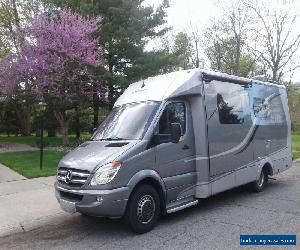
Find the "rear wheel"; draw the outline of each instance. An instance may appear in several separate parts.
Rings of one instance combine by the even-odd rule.
[[[258,179],[259,180],[257,180],[252,183],[252,187],[253,191],[258,192],[262,192],[264,189],[268,181],[268,177],[267,170],[266,172],[263,168],[262,170]]]
[[[129,201],[126,211],[125,218],[128,224],[134,232],[139,233],[144,233],[149,231],[153,229],[156,223],[160,213],[160,203],[159,196],[156,190],[152,186],[148,185],[142,185],[137,188],[132,195]]]

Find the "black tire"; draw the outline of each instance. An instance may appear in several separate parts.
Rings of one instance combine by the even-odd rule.
[[[134,232],[140,234],[148,232],[153,229],[156,223],[160,213],[160,199],[158,194],[156,190],[151,186],[146,184],[140,186],[135,189],[128,202],[128,203],[125,215],[125,219],[127,223]]]
[[[259,179],[253,182],[252,185],[252,189],[253,191],[259,193],[257,192],[262,192],[265,188],[266,185],[268,181],[268,176],[267,172],[263,169],[260,174],[260,175]]]

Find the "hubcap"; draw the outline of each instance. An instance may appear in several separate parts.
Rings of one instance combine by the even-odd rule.
[[[155,203],[153,197],[150,195],[145,195],[141,197],[138,203],[137,210],[137,215],[139,222],[143,223],[141,224],[146,224],[150,222],[154,216],[155,212]]]
[[[260,175],[259,182],[258,183],[259,187],[262,187],[264,183],[264,178],[265,180],[264,176],[265,178],[263,171],[262,171]]]

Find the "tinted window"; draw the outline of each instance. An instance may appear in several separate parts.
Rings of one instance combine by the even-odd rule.
[[[243,101],[243,97],[242,93],[238,92],[235,93],[233,92],[226,95],[218,93],[217,96],[217,103],[219,115],[219,120],[221,124],[240,124],[244,122]]]
[[[268,113],[268,114],[267,118],[271,125],[272,124],[281,124],[285,123],[285,114],[284,112],[280,94],[277,94],[270,98],[270,110]]]
[[[254,97],[253,100],[253,108],[255,116],[262,119],[269,124],[281,124],[285,122],[285,116],[280,96],[280,94],[273,93],[264,99],[258,97]]]
[[[254,97],[253,100],[253,107],[254,115],[259,118],[266,118],[267,114],[267,107],[268,106],[264,105],[264,100],[262,98],[258,97]]]
[[[182,131],[182,135],[185,133],[186,129],[186,113],[185,104],[182,102],[175,102],[167,105],[164,110],[159,122],[159,134],[170,134],[170,127],[171,123],[180,123]]]

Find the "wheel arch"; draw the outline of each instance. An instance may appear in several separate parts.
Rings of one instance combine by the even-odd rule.
[[[262,172],[263,170],[268,175],[272,176],[273,174],[273,170],[272,166],[270,162],[266,162],[266,164],[265,162],[262,168]]]
[[[128,199],[129,201],[134,191],[140,186],[144,184],[147,184],[152,186],[156,190],[159,195],[160,199],[160,205],[162,214],[163,213],[165,213],[166,209],[166,189],[164,183],[162,179],[156,171],[152,170],[142,170],[134,175],[130,180],[128,184],[130,188],[130,194]]]

